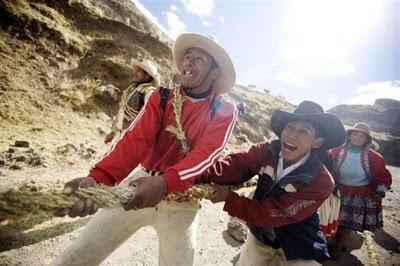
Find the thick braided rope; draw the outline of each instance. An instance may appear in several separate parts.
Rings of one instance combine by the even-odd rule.
[[[122,125],[118,125],[120,119],[124,120],[129,121],[138,114],[135,114],[133,108],[132,108],[127,104],[128,102],[128,97],[131,90],[135,84],[134,83],[130,85],[123,91],[119,105],[118,113],[116,118],[113,121],[112,125],[112,129],[115,133],[123,129],[119,127]]]
[[[185,154],[189,151],[189,147],[187,143],[186,137],[182,127],[181,120],[181,114],[183,102],[182,97],[179,91],[179,88],[175,88],[174,91],[174,96],[172,102],[176,125],[170,125],[165,129],[175,135],[180,142],[181,142],[182,149]]]
[[[130,121],[137,116],[139,112],[130,106],[129,105],[128,103],[129,99],[129,95],[135,90],[134,85],[135,87],[135,83],[134,83],[128,87],[124,92],[121,99],[121,108],[123,108],[123,114],[124,118],[126,121]]]
[[[374,241],[370,232],[365,231],[362,233],[363,239],[364,237],[364,242],[367,247],[368,254],[369,260],[369,265],[372,266],[376,266],[380,265],[379,261],[379,257],[377,253],[376,254],[376,249],[374,243]]]
[[[96,186],[97,187],[83,188],[79,189],[71,195],[63,194],[61,190],[44,190],[35,188],[33,189],[26,188],[18,189],[11,189],[0,194],[0,223],[13,221],[17,222],[25,220],[38,220],[45,217],[53,216],[56,211],[62,208],[71,208],[75,202],[81,199],[93,199],[100,208],[113,208],[123,206],[130,198],[134,192],[134,187],[118,187]],[[163,200],[183,201],[192,200],[209,199],[215,191],[211,185],[207,184],[198,184],[191,187],[187,190],[183,192],[177,192],[166,195]],[[252,180],[240,186],[231,186],[230,189],[238,189],[244,187],[254,186],[256,182]]]

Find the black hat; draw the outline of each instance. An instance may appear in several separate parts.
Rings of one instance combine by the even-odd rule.
[[[343,126],[338,117],[333,114],[324,112],[323,108],[315,102],[307,101],[302,101],[292,113],[286,112],[279,110],[274,111],[271,118],[270,126],[273,132],[279,137],[280,137],[283,130],[287,123],[296,120],[300,120],[308,122],[314,126],[319,133],[320,136],[324,138],[324,141],[320,149],[323,150],[327,150],[340,145],[344,143],[346,134]]]

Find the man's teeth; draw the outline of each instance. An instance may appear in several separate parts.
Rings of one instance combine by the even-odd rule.
[[[193,73],[187,70],[185,71],[184,72],[184,76],[187,76],[192,77],[193,75]]]
[[[286,142],[286,146],[287,145],[291,147],[296,148],[296,146],[292,144]]]
[[[290,150],[294,150],[298,148],[295,146],[295,145],[285,142],[285,148]]]

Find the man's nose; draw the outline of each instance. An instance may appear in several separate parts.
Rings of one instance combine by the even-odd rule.
[[[185,66],[193,66],[194,62],[195,61],[191,58],[187,58],[184,60]]]
[[[288,139],[291,140],[295,140],[298,136],[298,131],[294,130],[292,131],[288,134]]]

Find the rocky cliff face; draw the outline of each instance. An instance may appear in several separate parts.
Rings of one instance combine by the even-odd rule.
[[[350,126],[359,121],[367,122],[370,126],[373,132],[373,136],[380,146],[379,152],[382,153],[388,163],[394,165],[400,165],[400,101],[392,99],[377,99],[374,105],[341,105],[331,108],[329,112],[336,114],[346,126]]]
[[[0,0],[0,174],[15,176],[19,170],[28,169],[33,166],[16,160],[7,151],[15,149],[14,142],[22,140],[28,142],[31,150],[41,157],[42,167],[52,168],[78,166],[99,156],[106,147],[102,141],[110,126],[112,117],[116,114],[119,96],[114,94],[115,90],[109,93],[110,97],[99,94],[99,87],[106,84],[108,88],[126,89],[131,80],[131,60],[146,58],[152,60],[159,69],[162,83],[166,86],[177,82],[177,75],[171,54],[172,40],[166,33],[148,19],[132,0],[65,0],[61,1],[39,0]],[[248,144],[270,138],[268,122],[273,108],[288,110],[292,108],[291,104],[270,94],[258,92],[243,86],[238,85],[226,96],[235,102],[245,101],[248,107],[244,116],[240,118],[235,129],[229,148],[234,149],[237,145]],[[79,155],[82,150],[87,154],[83,157]]]
[[[171,39],[145,18],[130,0],[117,1],[36,1],[14,0],[0,2],[0,54],[1,102],[3,107],[0,111],[0,117],[7,120],[20,119],[25,120],[26,113],[20,114],[21,108],[15,108],[15,101],[29,109],[31,113],[41,113],[50,109],[42,100],[57,105],[61,105],[70,102],[71,97],[80,97],[79,93],[70,91],[77,88],[85,96],[90,97],[86,89],[88,81],[94,81],[104,84],[113,84],[122,89],[129,84],[131,73],[130,62],[132,58],[148,58],[154,61],[160,69],[164,81],[168,80],[174,75],[174,69],[170,63],[172,58],[170,50],[172,43]],[[76,106],[72,102],[71,106],[79,110],[83,106]],[[29,105],[34,98],[38,103]]]
[[[392,134],[396,136],[400,136],[400,102],[392,99],[377,99],[373,106],[365,105],[340,105],[328,110],[337,115],[341,119],[344,124],[351,125],[355,123],[355,122],[362,121],[368,122],[372,130],[379,132],[386,132]]]
[[[65,182],[77,177],[85,176],[93,163],[103,154],[107,147],[103,142],[117,108],[116,100],[97,97],[99,85],[113,85],[123,90],[129,83],[131,72],[130,59],[135,58],[147,58],[154,61],[159,67],[163,83],[167,84],[176,76],[170,50],[173,41],[144,16],[131,0],[0,0],[0,191],[25,184],[25,188],[44,187],[61,188]],[[31,220],[14,231],[0,223],[0,265],[47,265],[77,237],[78,230],[87,220],[59,219],[48,220],[37,226]],[[268,90],[257,91],[245,86],[238,85],[226,96],[235,102],[245,102],[247,106],[245,114],[238,119],[233,135],[228,145],[229,150],[273,137],[268,124],[272,111],[277,108],[290,111],[295,107],[282,98],[271,95]],[[199,246],[208,248],[199,248],[196,253],[195,265],[223,265],[237,260],[238,244],[231,242],[224,233],[224,217],[219,206],[206,202],[199,215]],[[133,265],[139,262],[148,265],[157,265],[156,233],[145,229],[102,264]],[[389,228],[381,234],[382,243],[386,243],[390,232],[397,233],[398,201],[396,197],[385,210]],[[382,265],[391,265],[398,261],[392,253],[398,250],[396,239],[388,239],[392,247],[381,253],[387,257]],[[395,155],[393,142],[384,142],[386,135],[381,133],[381,147]],[[354,262],[354,254],[348,261],[344,260],[344,265]],[[368,255],[359,260],[368,263]],[[387,196],[397,195],[398,189]],[[149,245],[149,239],[154,241],[155,246]],[[388,100],[380,104],[388,107]],[[210,238],[215,242],[210,247]],[[369,254],[369,247],[363,254]]]

